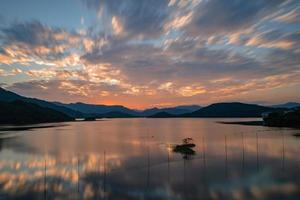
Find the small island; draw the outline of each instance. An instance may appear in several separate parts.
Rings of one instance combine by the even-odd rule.
[[[193,139],[191,138],[185,138],[182,140],[182,144],[178,144],[173,147],[173,152],[182,154],[183,155],[183,159],[189,160],[190,159],[192,158],[190,157],[196,154],[196,152],[192,149],[196,146],[193,142]]]

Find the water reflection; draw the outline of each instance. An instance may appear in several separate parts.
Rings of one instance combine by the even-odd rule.
[[[1,146],[0,161],[0,198],[5,199],[169,199],[297,199],[300,195],[299,158],[299,140],[292,136],[294,130],[215,124],[213,120],[177,119],[128,119],[97,122],[71,123],[63,129],[52,128],[27,132],[21,136],[0,141]],[[185,159],[184,155],[173,152],[169,144],[173,144],[185,137],[190,137],[194,138],[196,154],[190,159]]]

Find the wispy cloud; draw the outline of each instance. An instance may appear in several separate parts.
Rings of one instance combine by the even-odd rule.
[[[68,27],[49,25],[45,19],[25,21],[13,20],[0,27],[0,77],[9,89],[37,97],[70,101],[83,101],[98,103],[117,103],[129,105],[133,107],[146,107],[157,104],[209,103],[214,101],[231,100],[263,101],[269,99],[268,95],[274,90],[287,91],[295,85],[300,85],[299,80],[300,26],[297,13],[300,7],[296,0],[283,1],[279,0],[228,1],[214,0],[195,0],[191,1],[175,0],[126,0],[121,2],[117,0],[82,0],[82,5],[87,13],[72,13],[78,17],[78,28],[73,30]],[[299,94],[282,92],[276,101],[291,98],[296,101],[300,98]],[[260,91],[264,91],[263,96]]]

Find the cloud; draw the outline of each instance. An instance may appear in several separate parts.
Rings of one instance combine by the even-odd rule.
[[[71,33],[59,28],[52,28],[44,25],[37,21],[30,21],[32,22],[20,23],[14,23],[7,27],[1,29],[1,34],[0,38],[3,43],[1,47],[0,56],[1,63],[11,64],[14,63],[20,63],[24,64],[33,63],[53,65],[71,65],[77,63],[76,56],[71,50],[80,40],[80,36],[75,33]]]
[[[125,31],[125,34],[129,35],[153,37],[158,36],[163,30],[163,26],[169,15],[169,0],[159,0],[161,1],[153,0],[142,1],[140,0],[125,0],[127,1],[111,0],[107,1],[103,0],[82,0],[88,7],[97,11],[99,19],[105,19],[114,23],[108,24],[104,21],[103,23],[105,27],[110,27],[114,29],[116,28],[116,22],[118,23],[118,27],[122,27],[123,31]]]
[[[206,81],[210,77],[207,75],[213,75],[217,76],[224,73],[248,73],[254,70],[260,71],[261,64],[254,60],[233,52],[225,50],[213,50],[198,44],[196,40],[192,40],[178,39],[180,40],[170,41],[163,49],[152,45],[140,44],[135,44],[113,43],[105,48],[97,49],[82,56],[82,60],[88,65],[109,64],[110,70],[119,70],[122,75],[132,84],[148,84],[153,82],[157,82],[157,85],[170,81],[174,81],[178,82],[183,81],[183,87],[188,83],[192,83],[200,79]]]
[[[163,56],[164,52],[159,48],[155,47],[151,45],[138,45],[118,44],[114,44],[104,49],[97,49],[90,53],[85,54],[81,59],[88,65],[107,64],[108,62],[110,66],[110,70],[120,70],[120,72],[129,79],[136,84],[143,84],[152,81],[156,79],[165,79],[167,74],[171,69],[171,63],[168,57]]]
[[[224,33],[236,31],[251,26],[261,19],[274,11],[282,2],[281,0],[250,0],[252,1],[234,0],[225,1],[219,0],[210,0],[208,1],[203,1],[196,7],[194,11],[193,16],[191,23],[187,25],[187,31],[194,35],[203,34],[207,34]]]
[[[22,73],[22,70],[18,68],[13,68],[15,69],[7,70],[0,69],[0,76],[4,76],[2,77],[9,76],[14,76],[18,74]]]
[[[286,13],[284,13],[281,15],[280,15],[276,18],[274,19],[277,21],[285,23],[299,23],[300,21],[300,9],[299,7],[295,7],[297,8],[293,9],[290,11]]]
[[[179,88],[177,92],[184,97],[189,97],[197,95],[206,93],[207,92],[205,88],[203,86],[199,86],[194,84],[195,85],[187,86],[186,86]]]
[[[278,68],[276,63],[271,60],[271,55],[267,54],[262,56],[262,60],[257,59],[241,52],[237,52],[228,48],[212,48],[199,38],[192,38],[184,37],[171,40],[167,40],[162,48],[148,44],[138,44],[118,43],[113,40],[109,42],[107,46],[97,49],[82,56],[82,60],[88,65],[106,64],[110,70],[118,70],[123,77],[123,81],[132,86],[138,85],[151,91],[159,97],[162,95],[172,95],[173,98],[206,96],[210,100],[217,94],[221,97],[232,96],[242,93],[246,93],[256,90],[265,90],[279,87],[280,85],[285,86],[288,78],[294,80],[296,76],[292,76],[295,63],[291,63],[287,68]],[[264,79],[265,77],[281,75],[283,74],[292,74],[286,79],[280,79],[274,82],[268,84],[269,79]],[[126,94],[131,94],[138,95],[142,94],[141,89],[136,88]],[[230,79],[225,81],[216,81],[217,84],[212,84],[212,78],[215,80],[224,80],[224,78],[230,77]],[[277,41],[277,38],[272,39]]]
[[[300,47],[298,43],[299,43],[300,37],[300,32],[296,31],[291,31],[287,32],[278,27],[279,28],[270,29],[266,31],[260,32],[255,32],[250,35],[246,36],[242,42],[239,37],[236,41],[236,42],[247,46],[254,46],[260,48],[281,49],[286,50],[299,49]]]

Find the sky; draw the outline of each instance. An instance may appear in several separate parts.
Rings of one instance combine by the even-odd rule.
[[[171,106],[193,104],[205,105],[217,102],[237,101],[267,105],[291,101],[300,101],[300,0],[160,0],[1,0],[0,13],[0,86],[23,95],[53,101],[94,103],[92,104],[122,105],[132,108],[166,107]]]

